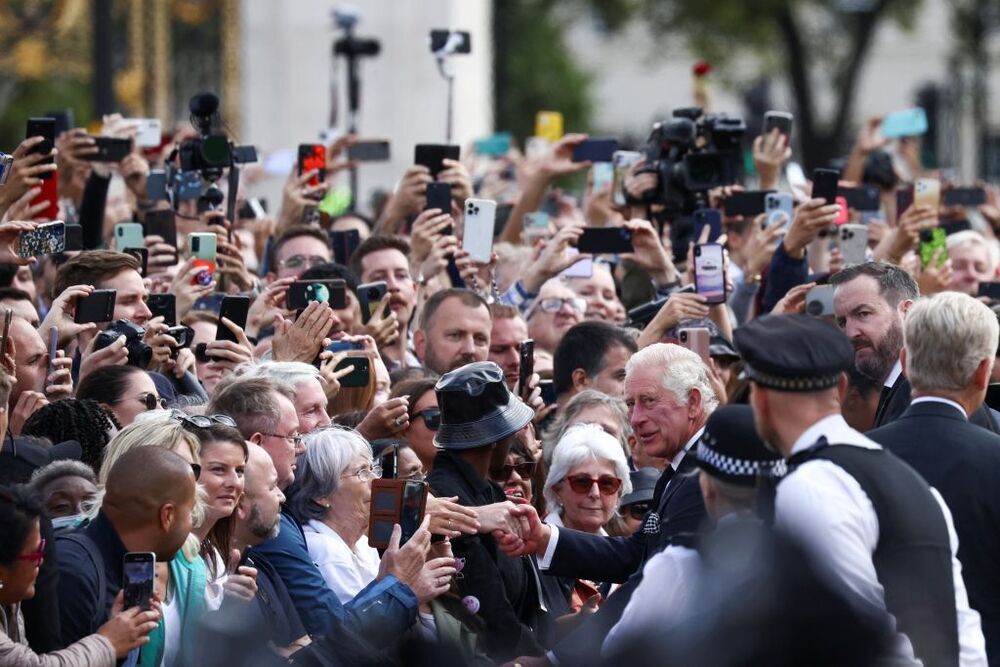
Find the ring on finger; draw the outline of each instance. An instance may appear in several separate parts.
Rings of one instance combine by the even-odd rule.
[[[403,424],[405,420],[404,416],[398,416],[394,421],[394,422],[397,427],[402,425]]]

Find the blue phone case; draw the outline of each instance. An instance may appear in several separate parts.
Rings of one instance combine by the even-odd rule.
[[[881,134],[887,138],[895,138],[921,135],[927,132],[928,126],[927,116],[923,108],[918,107],[896,112],[886,116],[881,125]]]

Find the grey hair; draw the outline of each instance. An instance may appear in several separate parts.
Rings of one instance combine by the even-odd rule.
[[[657,343],[640,350],[630,358],[625,367],[627,378],[640,368],[662,368],[662,387],[674,395],[678,403],[687,404],[692,389],[697,389],[701,396],[702,409],[706,415],[714,411],[718,405],[718,399],[709,380],[708,368],[702,360],[695,352],[675,344]]]
[[[280,362],[276,361],[263,361],[243,364],[236,369],[236,373],[243,377],[261,377],[270,378],[288,384],[297,390],[301,384],[310,379],[320,379],[320,371],[314,366],[303,362],[291,361]]]
[[[274,432],[281,418],[281,406],[275,395],[281,395],[293,402],[295,393],[293,388],[285,382],[268,377],[242,376],[228,379],[219,383],[209,404],[206,409],[206,414],[225,414],[236,420],[238,429],[246,440],[250,438],[256,433]]]
[[[632,489],[628,467],[625,455],[615,438],[595,424],[576,424],[568,429],[555,448],[543,491],[549,512],[560,513],[561,509],[554,488],[558,484],[568,475],[573,468],[587,461],[608,461],[613,464],[616,476],[623,481],[618,496],[630,493]]]
[[[372,449],[367,440],[354,430],[336,426],[328,426],[304,436],[305,453],[298,459],[293,492],[289,494],[291,511],[302,523],[311,519],[321,519],[325,516],[327,509],[314,502],[316,498],[324,497],[337,490],[341,476],[347,473],[352,459],[359,455],[364,456],[370,464],[373,459]]]
[[[44,487],[56,480],[66,477],[80,477],[97,486],[97,478],[92,468],[80,461],[72,460],[56,460],[34,471],[27,486],[40,495]]]
[[[1000,262],[1000,250],[996,241],[987,239],[980,232],[973,230],[963,230],[947,237],[947,243],[946,247],[949,252],[954,249],[969,246],[980,246],[986,251],[988,259],[991,265],[990,272],[994,270]]]
[[[967,388],[979,364],[985,359],[995,360],[1000,330],[996,315],[984,304],[969,295],[953,292],[944,292],[917,301],[909,311],[904,322],[904,344],[906,352],[906,375],[914,389],[922,391],[945,390],[963,390]]]
[[[580,414],[591,408],[598,407],[606,407],[618,423],[621,435],[619,441],[626,456],[630,455],[628,440],[633,433],[625,403],[621,398],[615,397],[593,389],[585,389],[574,395],[566,405],[562,414],[544,434],[543,443],[543,455],[547,466],[551,465],[553,451],[568,429],[579,422],[574,422]]]

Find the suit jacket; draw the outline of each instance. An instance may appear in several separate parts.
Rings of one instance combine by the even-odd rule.
[[[561,664],[588,664],[599,656],[604,638],[620,617],[633,591],[642,578],[642,568],[646,561],[673,541],[692,539],[707,516],[696,473],[697,468],[693,454],[688,453],[675,470],[668,468],[664,475],[674,474],[654,502],[659,520],[657,530],[653,530],[655,523],[649,513],[641,526],[631,537],[602,537],[560,527],[558,541],[548,572],[552,574],[603,581],[626,582],[611,595],[599,610],[553,648]]]
[[[880,399],[872,429],[879,428],[899,419],[910,405],[911,399],[911,386],[907,379],[901,374],[887,394],[883,394]],[[997,418],[997,413],[984,403],[968,418],[970,423],[990,431],[996,434],[1000,434],[1000,422]]]
[[[996,566],[1000,559],[1000,493],[997,489],[997,481],[1000,477],[1000,436],[966,421],[954,407],[939,402],[912,404],[897,421],[868,433],[869,437],[910,464],[942,495],[952,514],[959,541],[958,557],[961,564],[971,607],[980,613],[990,664],[1000,664],[1000,569]]]

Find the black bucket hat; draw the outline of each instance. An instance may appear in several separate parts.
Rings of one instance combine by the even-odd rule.
[[[508,390],[502,369],[493,362],[475,362],[461,367],[442,376],[436,384],[435,389],[441,414],[441,422],[434,438],[435,445],[440,449],[455,450],[471,449],[491,444],[517,432],[531,421],[534,415],[534,411]]]

